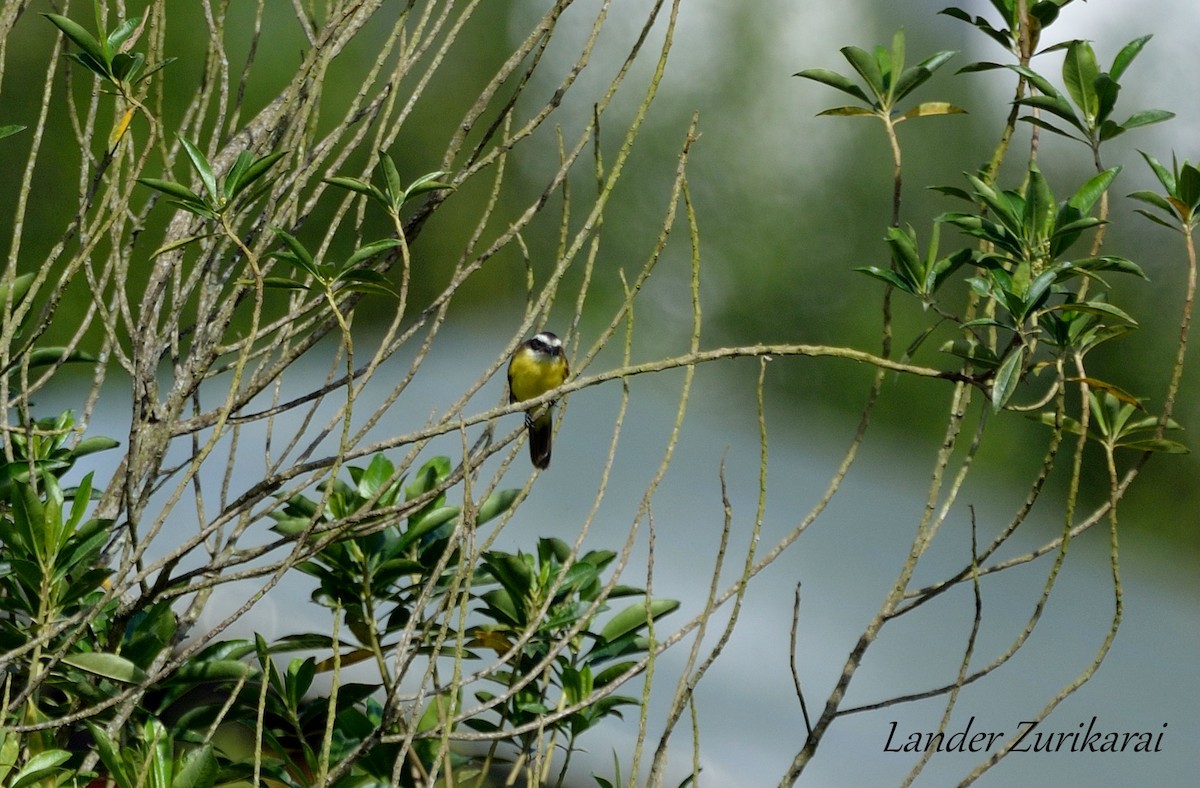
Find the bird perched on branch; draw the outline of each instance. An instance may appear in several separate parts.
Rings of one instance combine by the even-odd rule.
[[[516,349],[510,360],[507,372],[510,402],[515,403],[535,398],[563,384],[569,375],[569,367],[565,357],[561,340],[553,333],[541,332],[523,343]],[[551,454],[554,400],[528,410],[524,416],[528,433],[531,461],[536,468],[544,469],[549,466]]]

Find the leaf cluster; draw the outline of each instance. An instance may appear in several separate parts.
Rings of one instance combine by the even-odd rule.
[[[393,159],[385,150],[378,151],[379,161],[376,167],[383,184],[382,188],[358,178],[346,176],[337,176],[326,178],[325,182],[364,196],[371,202],[383,209],[389,216],[398,219],[403,205],[415,197],[434,191],[454,188],[451,184],[441,180],[446,173],[442,171],[431,172],[417,178],[405,188],[403,184],[398,170]]]
[[[180,136],[179,142],[204,189],[203,196],[178,182],[154,178],[137,178],[138,182],[172,198],[169,202],[186,211],[210,219],[218,219],[237,204],[253,204],[270,188],[270,181],[264,179],[270,169],[286,155],[286,151],[275,151],[259,157],[249,151],[240,152],[224,178],[218,179],[208,159],[194,143]],[[256,188],[250,189],[255,183],[259,184]],[[165,251],[173,246],[158,251]]]
[[[878,46],[871,52],[850,45],[839,50],[862,80],[861,86],[850,78],[832,70],[817,68],[796,72],[795,76],[819,82],[854,97],[865,106],[842,106],[824,110],[818,115],[837,116],[873,116],[895,123],[918,117],[963,113],[963,109],[947,102],[938,101],[922,102],[898,115],[897,104],[922,85],[943,65],[957,53],[950,51],[942,51],[928,57],[911,67],[905,69],[905,37],[902,29],[894,34],[891,50]]]
[[[678,608],[677,600],[645,598],[644,590],[618,585],[605,594],[604,571],[617,556],[612,551],[591,551],[573,559],[571,547],[557,537],[540,539],[536,554],[490,551],[482,554],[481,571],[498,586],[480,595],[483,615],[492,621],[474,628],[468,646],[486,648],[507,659],[508,668],[491,673],[488,679],[503,686],[507,692],[476,691],[476,699],[485,704],[500,701],[494,709],[500,720],[472,719],[465,724],[477,730],[490,733],[500,730],[504,724],[524,725],[553,710],[560,703],[585,706],[553,724],[575,738],[608,715],[618,714],[618,707],[638,703],[634,698],[609,694],[588,703],[593,695],[634,670],[637,658],[653,646],[647,633],[654,620]],[[598,629],[593,622],[608,608],[604,600],[632,596],[644,597],[615,613]],[[534,669],[551,659],[546,671],[528,680]]]
[[[144,30],[144,18],[132,17],[121,23],[111,32],[107,31],[105,10],[99,0],[95,0],[94,5],[97,35],[93,35],[82,26],[66,16],[48,13],[43,15],[60,30],[80,51],[69,53],[68,57],[111,85],[128,98],[132,98],[133,88],[170,63],[174,58],[156,64],[147,71],[144,53],[131,51]]]
[[[1120,78],[1152,36],[1147,35],[1130,42],[1117,55],[1108,71],[1100,71],[1092,44],[1083,40],[1073,40],[1050,49],[1066,49],[1061,75],[1067,92],[1065,96],[1047,79],[1028,67],[1017,65],[1007,66],[1030,82],[1039,92],[1017,100],[1020,105],[1045,111],[1068,124],[1077,134],[1067,130],[1037,114],[1022,116],[1022,120],[1056,134],[1082,142],[1097,151],[1100,144],[1132,129],[1164,121],[1174,117],[1174,113],[1160,109],[1137,111],[1119,124],[1111,118],[1120,90]]]

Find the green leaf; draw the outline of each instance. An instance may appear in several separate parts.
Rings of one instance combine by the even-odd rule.
[[[1145,110],[1133,114],[1126,120],[1121,125],[1122,130],[1126,130],[1169,120],[1175,117],[1175,113],[1164,110]]]
[[[338,176],[323,179],[325,182],[371,198],[385,208],[389,208],[388,200],[380,190],[372,185],[357,178]]]
[[[106,41],[108,52],[115,54],[128,51],[127,43],[131,44],[135,42],[136,38],[131,39],[135,32],[138,32],[141,21],[141,17],[133,17],[123,23],[115,30],[108,35]]]
[[[141,53],[122,53],[114,56],[112,60],[111,71],[113,79],[118,82],[133,82],[145,64],[145,56]]]
[[[894,101],[901,100],[914,90],[926,82],[934,73],[938,69],[957,54],[955,51],[941,51],[925,59],[915,66],[903,72],[893,87]],[[943,102],[929,102],[934,104]]]
[[[285,681],[286,695],[290,710],[299,709],[305,695],[311,686],[315,673],[315,660],[312,656],[302,660],[298,658],[290,660]]]
[[[64,346],[34,348],[29,354],[28,362],[30,369],[59,365],[67,363],[92,363],[97,361],[95,355],[79,350],[68,351]]]
[[[1041,93],[1043,98],[1052,98],[1060,100],[1064,105],[1066,103],[1059,91],[1044,77],[1029,68],[1017,65],[1008,65],[1009,68],[1025,78]]]
[[[171,675],[170,682],[188,684],[217,683],[242,680],[250,673],[250,666],[245,663],[235,659],[205,659],[205,660],[188,662]]]
[[[915,289],[912,285],[917,285],[924,280],[924,265],[920,258],[916,243],[915,230],[910,226],[904,229],[893,227],[889,227],[887,232],[886,241],[892,252],[892,258],[902,279],[913,284],[905,288],[911,292]]]
[[[125,767],[124,761],[120,754],[116,745],[103,728],[88,720],[86,724],[96,745],[96,750],[109,774],[109,777],[117,783],[118,788],[134,788],[134,783]]]
[[[179,141],[203,184],[207,193],[212,200],[216,200],[221,196],[217,188],[215,176],[207,159],[195,144],[183,137],[178,137]]]
[[[265,175],[270,168],[287,155],[288,151],[278,151],[253,160],[246,166],[235,188],[230,189],[230,200],[239,195],[247,188]]]
[[[92,59],[96,64],[107,64],[108,60],[98,40],[92,34],[69,18],[56,14],[42,14],[50,21],[57,26],[64,35]],[[98,75],[106,76],[105,71],[101,70]]]
[[[913,295],[917,295],[917,293],[913,288],[912,284],[890,269],[884,269],[872,266],[854,268],[854,270],[864,273],[897,288],[903,292],[907,292]]]
[[[525,556],[511,554],[499,551],[490,551],[483,554],[483,562],[490,575],[516,600],[523,600],[529,596],[534,586],[535,578],[532,570]]]
[[[218,763],[211,743],[206,743],[203,747],[186,752],[181,759],[181,766],[171,784],[171,788],[214,788],[218,774]]]
[[[999,411],[1013,396],[1024,371],[1025,347],[1018,346],[1009,352],[998,368],[993,382],[991,399],[994,410]]]
[[[14,777],[12,782],[6,784],[11,788],[32,788],[38,783],[53,776],[57,772],[65,772],[58,767],[71,758],[71,753],[65,750],[55,749],[41,752],[31,757]],[[62,780],[52,779],[50,783],[54,785],[61,784]]]
[[[1108,72],[1113,80],[1119,80],[1124,72],[1152,37],[1152,35],[1145,35],[1132,41],[1124,47],[1122,49],[1115,58],[1112,66]]]
[[[1115,444],[1119,448],[1123,448],[1145,452],[1154,452],[1172,454],[1185,454],[1190,453],[1190,449],[1185,445],[1179,442],[1166,439],[1143,439]]]
[[[82,440],[76,445],[72,451],[72,456],[77,458],[90,454],[115,448],[121,445],[119,442],[111,438],[104,436],[91,436]]]
[[[1089,272],[1100,271],[1112,271],[1134,275],[1148,280],[1147,276],[1141,267],[1128,259],[1116,256],[1098,256],[1075,260],[1072,264],[1072,268]]]
[[[1145,191],[1137,191],[1126,196],[1146,203],[1158,208],[1168,214],[1173,216],[1175,212],[1170,202],[1159,194],[1155,192]]]
[[[1019,99],[1016,103],[1045,110],[1066,121],[1083,133],[1087,134],[1087,125],[1079,119],[1066,100],[1060,97],[1054,97],[1042,95],[1034,95]],[[1027,121],[1046,128],[1058,129],[1043,123],[1040,118],[1029,118]]]
[[[478,507],[476,518],[476,524],[481,525],[508,511],[521,492],[517,489],[507,489],[494,492]]]
[[[176,182],[153,178],[138,178],[136,182],[186,202],[194,202],[202,205],[203,201],[201,197],[188,188]]]
[[[1095,88],[1098,103],[1096,119],[1092,126],[1102,125],[1107,121],[1116,103],[1121,86],[1105,73],[1096,77]]]
[[[847,46],[839,49],[845,58],[864,80],[875,99],[882,104],[886,94],[886,89],[883,76],[876,58],[861,48],[853,46]]]
[[[1097,203],[1119,173],[1122,168],[1118,166],[1104,170],[1089,179],[1068,199],[1067,204],[1079,211],[1080,215],[1087,215]]]
[[[1132,317],[1122,310],[1112,305],[1102,301],[1089,301],[1087,302],[1075,302],[1053,306],[1049,308],[1065,312],[1079,312],[1097,315],[1115,320],[1120,323],[1134,328],[1139,324]]]
[[[1174,174],[1160,163],[1152,156],[1143,151],[1139,151],[1158,179],[1168,194],[1174,194],[1176,191],[1176,182]]]
[[[14,124],[0,125],[0,139],[13,135],[22,131],[26,128],[26,126]]]
[[[808,69],[792,74],[794,76],[812,80],[834,88],[850,95],[870,105],[870,100],[857,84],[841,74],[831,70],[818,68],[816,69]]]
[[[1135,212],[1156,223],[1170,230],[1177,232],[1183,232],[1179,225],[1168,222],[1157,216],[1141,209],[1135,209]]]
[[[279,257],[292,263],[311,275],[315,279],[320,282],[324,282],[325,278],[315,263],[312,256],[300,241],[289,233],[278,227],[271,227],[272,231],[281,239],[291,254]]]
[[[222,190],[226,200],[232,199],[246,170],[254,160],[254,154],[249,151],[242,151],[236,158],[233,164],[225,175],[222,185]]]
[[[385,275],[377,271],[369,269],[359,269],[345,272],[338,277],[338,282],[342,283],[345,289],[355,292],[394,297],[398,295]]]
[[[1089,144],[1082,137],[1053,124],[1040,117],[1030,116],[1022,116],[1019,120],[1046,130],[1057,135],[1085,144]]]
[[[84,652],[65,656],[62,660],[64,663],[84,671],[120,682],[128,684],[135,684],[143,682],[146,678],[145,672],[131,661],[115,654],[103,652]]]
[[[1094,127],[1099,114],[1099,99],[1096,89],[1096,82],[1099,72],[1094,51],[1087,41],[1077,40],[1070,43],[1063,65],[1063,78],[1068,93],[1076,105],[1084,112],[1085,124],[1089,127]]]
[[[444,171],[435,171],[419,177],[411,183],[405,191],[404,198],[406,201],[423,193],[444,189],[454,189],[453,185],[449,183],[437,180],[448,173]]]
[[[393,248],[403,246],[403,241],[396,238],[385,238],[365,245],[354,252],[345,262],[344,267],[349,268],[356,266],[369,259],[378,255],[383,252]]]
[[[34,273],[27,273],[15,277],[12,281],[12,286],[11,301],[14,306],[19,304],[26,296],[33,281],[34,277]],[[10,298],[8,281],[0,282],[0,308],[3,308]]]
[[[904,30],[901,26],[893,33],[892,46],[890,53],[881,47],[876,47],[876,57],[881,66],[881,70],[885,75],[885,81],[888,87],[889,104],[894,104],[900,97],[896,91],[897,85],[905,71],[906,54],[905,35]]]
[[[599,634],[602,642],[612,642],[624,636],[632,634],[647,627],[651,619],[655,620],[677,609],[680,603],[676,600],[666,599],[655,599],[633,603],[610,618]]]
[[[1036,165],[1031,162],[1028,173],[1029,178],[1025,198],[1023,224],[1029,234],[1028,240],[1032,241],[1035,245],[1041,241],[1049,238],[1053,228],[1056,206],[1049,184]]]
[[[404,199],[404,192],[398,171],[392,158],[384,151],[379,150],[380,166],[383,171],[385,179],[385,191],[392,209],[399,209]]]

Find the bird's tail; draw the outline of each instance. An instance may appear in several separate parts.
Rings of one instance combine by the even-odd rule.
[[[540,469],[547,469],[550,463],[552,444],[553,422],[551,412],[548,408],[535,418],[532,414],[526,414],[525,420],[529,438],[530,457],[533,465]]]

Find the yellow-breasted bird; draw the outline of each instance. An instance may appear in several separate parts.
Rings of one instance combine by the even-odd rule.
[[[516,403],[537,397],[563,384],[569,375],[569,367],[565,357],[561,340],[553,333],[541,332],[520,345],[512,355],[507,372],[510,402]],[[525,421],[528,433],[531,461],[536,468],[544,469],[549,466],[551,455],[554,400],[525,413]]]

